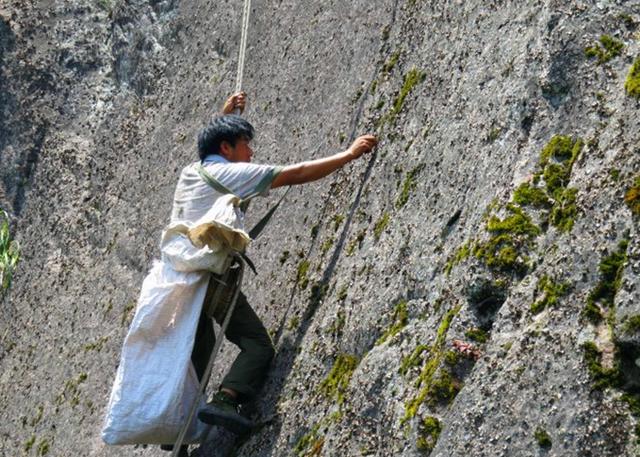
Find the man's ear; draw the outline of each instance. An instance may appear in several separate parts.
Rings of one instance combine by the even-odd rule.
[[[219,151],[220,155],[225,158],[225,159],[230,160],[233,148],[232,147],[230,143],[226,141],[222,141],[220,144]]]

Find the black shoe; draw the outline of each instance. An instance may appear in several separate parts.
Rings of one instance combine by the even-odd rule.
[[[235,434],[242,435],[251,431],[253,425],[251,421],[238,413],[238,403],[231,397],[223,392],[219,392],[214,395],[212,401],[198,411],[198,419],[203,422],[208,424],[221,426]]]
[[[178,454],[179,457],[189,457],[188,450],[188,446],[186,445],[182,445]],[[166,445],[160,445],[160,449],[164,451],[173,451],[174,447],[175,446],[168,444],[170,445],[164,444]]]

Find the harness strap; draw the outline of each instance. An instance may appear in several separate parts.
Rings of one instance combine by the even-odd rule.
[[[259,192],[255,192],[243,199],[241,198],[210,174],[202,165],[197,165],[197,172],[206,183],[219,193],[226,194],[232,194],[240,199],[240,207],[245,210],[251,199],[252,199],[261,193]],[[266,214],[260,219],[248,233],[249,237],[253,240],[257,238],[266,226],[281,203],[289,192],[290,188],[290,186],[280,198],[274,206],[270,208]],[[238,254],[246,263],[253,272],[257,275],[257,272],[254,264],[247,255],[239,251]]]
[[[263,230],[268,223],[275,212],[288,193],[291,187],[287,187],[285,192],[274,206],[263,216],[259,222],[255,224],[253,228],[248,233],[251,239],[255,240]]]
[[[205,169],[202,165],[197,165],[197,171],[201,178],[211,187],[218,192],[223,194],[231,194],[236,196],[239,198],[235,193],[221,183],[210,174]]]

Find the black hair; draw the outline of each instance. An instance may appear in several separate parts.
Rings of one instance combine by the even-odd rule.
[[[197,143],[199,156],[202,161],[208,154],[219,154],[221,142],[225,141],[234,146],[238,140],[243,139],[248,141],[253,139],[255,131],[252,125],[242,117],[233,114],[215,116],[204,129],[199,132]]]

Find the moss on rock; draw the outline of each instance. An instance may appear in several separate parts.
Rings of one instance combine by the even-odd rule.
[[[416,68],[412,68],[404,77],[403,84],[395,99],[391,108],[378,122],[378,127],[382,127],[386,124],[393,125],[398,115],[401,111],[404,105],[405,100],[417,85],[424,81],[426,74]]]
[[[339,405],[343,404],[346,391],[354,371],[358,367],[359,360],[356,356],[347,354],[340,354],[336,359],[332,368],[327,376],[320,385],[319,390],[327,397],[336,400]]]
[[[552,446],[552,442],[549,434],[543,428],[539,427],[535,430],[534,435],[534,437],[536,440],[539,446],[545,448],[549,448]]]
[[[577,189],[573,188],[567,188],[562,190],[562,192],[557,195],[556,201],[552,209],[549,219],[552,225],[562,232],[568,232],[572,229],[578,212],[576,204]]]
[[[397,334],[405,327],[408,322],[408,317],[407,302],[403,300],[396,305],[394,309],[393,316],[393,323],[383,334],[376,342],[376,345],[380,345],[385,343],[388,340],[393,337]]]
[[[408,172],[404,179],[400,193],[396,200],[395,206],[399,209],[405,206],[409,199],[411,192],[415,189],[416,185],[416,177],[424,167],[424,164],[420,164]]]
[[[424,361],[425,353],[428,353],[430,350],[430,345],[420,344],[415,348],[410,355],[403,358],[400,367],[398,371],[401,375],[405,375],[413,368],[417,367]]]
[[[629,188],[625,194],[624,200],[627,205],[631,211],[635,216],[640,216],[640,175],[635,180],[634,184]]]
[[[559,299],[567,293],[569,289],[569,285],[566,283],[559,283],[555,282],[545,274],[540,279],[537,285],[536,290],[537,294],[543,293],[542,298],[531,305],[531,311],[535,314],[539,313],[546,308],[550,306],[554,306],[558,303]]]
[[[618,386],[620,381],[620,377],[617,365],[612,368],[604,368],[601,363],[602,353],[598,348],[594,342],[585,342],[583,345],[584,356],[587,368],[594,381],[594,388],[601,390],[606,388]]]
[[[471,340],[481,344],[486,343],[488,339],[488,335],[487,332],[479,328],[470,328],[465,332],[465,336]]]
[[[454,254],[448,261],[445,267],[444,271],[447,276],[449,275],[454,266],[458,264],[470,256],[472,252],[472,242],[468,241],[458,248]]]
[[[630,334],[636,333],[640,332],[640,313],[639,315],[635,315],[628,318],[624,325],[623,330],[625,333]]]
[[[603,64],[620,55],[624,45],[621,41],[617,40],[609,35],[603,34],[599,40],[599,45],[597,44],[585,48],[585,55],[590,58],[597,58],[598,64]]]
[[[430,453],[435,447],[440,435],[442,428],[440,421],[435,417],[429,416],[422,420],[419,428],[416,446],[422,452]]]
[[[522,206],[531,206],[537,208],[549,208],[553,205],[549,198],[543,190],[532,185],[531,183],[525,182],[516,189],[513,196],[513,201]]]
[[[628,95],[636,98],[640,98],[640,57],[637,57],[632,66],[627,76],[625,83],[625,90]]]
[[[604,257],[601,261],[599,266],[600,278],[598,283],[587,299],[587,303],[583,312],[585,316],[594,324],[599,323],[603,317],[603,308],[609,310],[613,309],[615,296],[621,285],[623,267],[627,257],[626,253],[629,241],[624,239],[618,243],[618,249],[614,252]]]
[[[487,221],[486,230],[492,235],[488,241],[476,243],[473,249],[473,253],[475,257],[485,262],[488,267],[504,271],[515,271],[523,274],[528,268],[527,263],[528,259],[524,253],[525,249],[531,246],[535,238],[540,234],[541,230],[521,208],[510,203],[507,208],[510,214],[503,219],[491,215]]]
[[[405,415],[402,420],[403,423],[414,417],[417,413],[419,407],[426,401],[432,404],[443,403],[448,403],[453,399],[460,389],[460,383],[442,366],[445,360],[445,353],[444,346],[447,333],[454,318],[460,310],[461,306],[456,306],[444,315],[438,329],[435,341],[430,350],[429,355],[430,357],[426,359],[419,376],[416,380],[415,385],[420,388],[419,393],[405,404]]]
[[[390,221],[390,216],[388,212],[384,212],[380,218],[376,222],[373,230],[374,238],[377,242],[381,236],[384,231],[388,226]]]
[[[296,278],[296,282],[302,289],[306,288],[309,282],[308,276],[308,271],[310,266],[310,262],[305,259],[300,262],[298,266]]]

